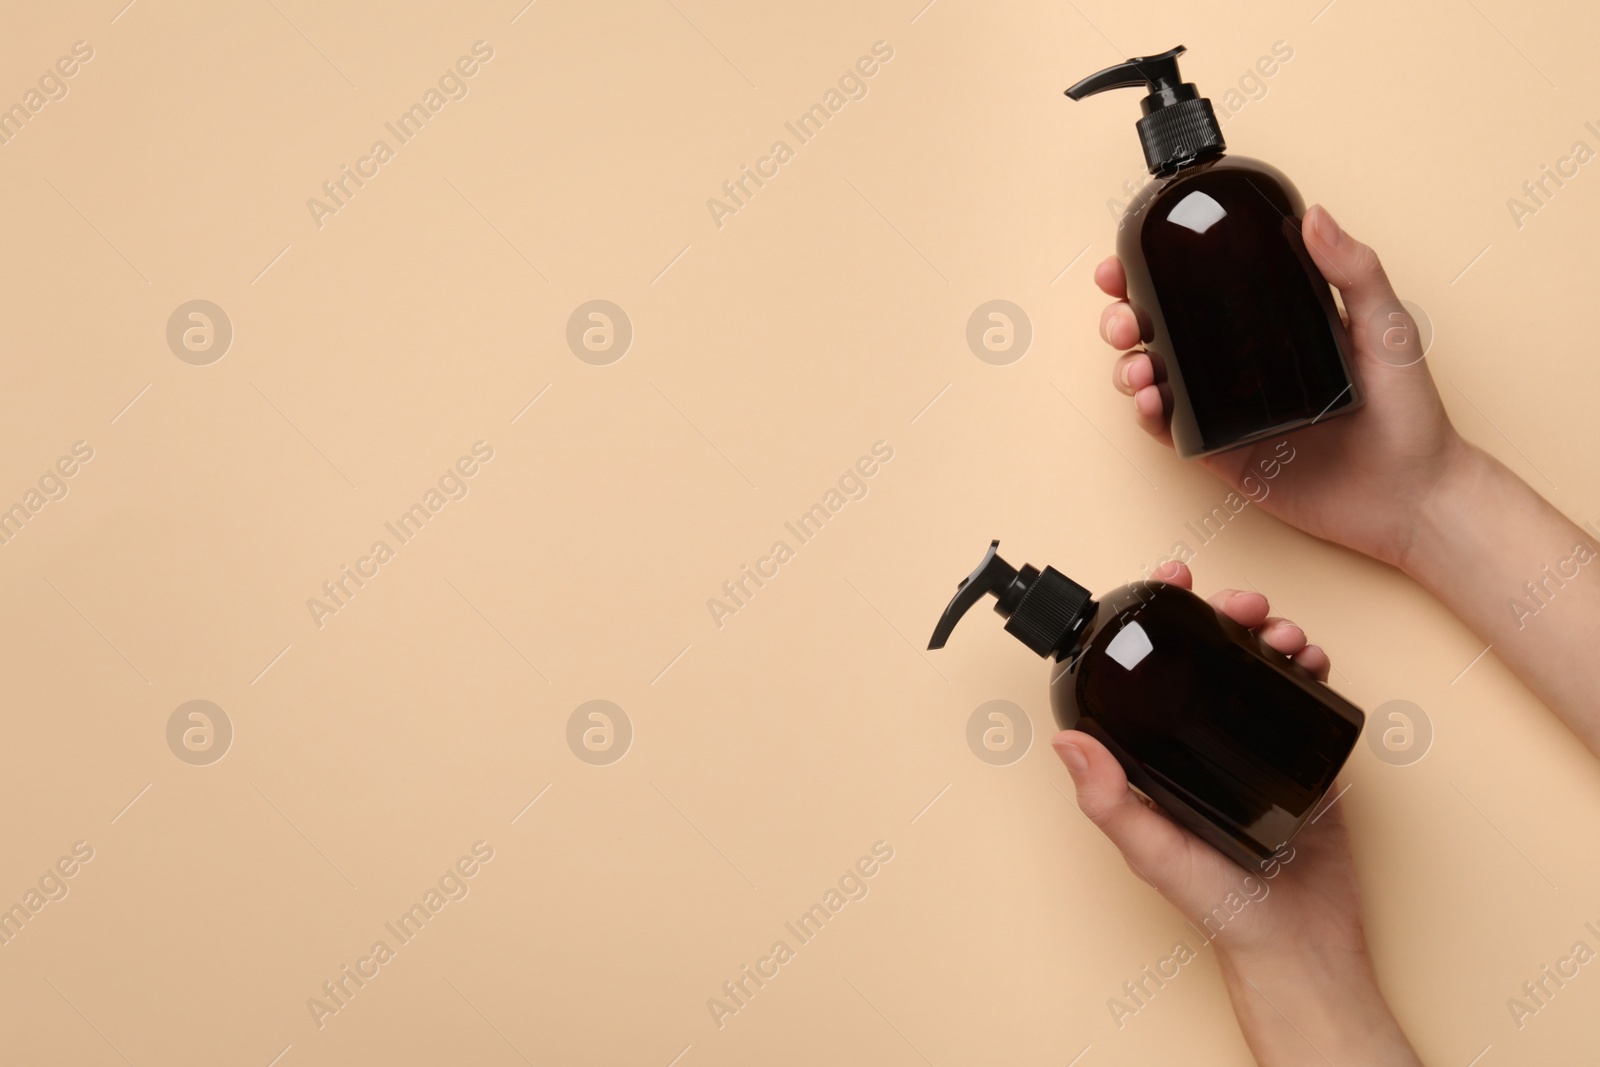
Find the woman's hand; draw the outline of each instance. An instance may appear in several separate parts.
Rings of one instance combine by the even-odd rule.
[[[1297,528],[1397,566],[1404,565],[1422,505],[1469,450],[1449,421],[1426,363],[1421,358],[1416,327],[1399,303],[1374,250],[1344,233],[1326,210],[1318,205],[1309,210],[1301,226],[1305,244],[1327,280],[1341,292],[1353,349],[1352,373],[1366,402],[1361,409],[1295,432],[1290,439],[1295,455],[1259,506]],[[1126,277],[1121,262],[1113,256],[1096,267],[1095,283],[1115,301],[1101,314],[1100,335],[1122,354],[1113,366],[1113,384],[1134,400],[1136,419],[1145,430],[1170,445],[1171,397],[1149,355],[1137,347],[1142,340],[1138,314],[1128,303]],[[1198,461],[1238,491],[1249,492],[1245,480],[1277,445],[1272,441],[1207,457]]]
[[[1218,935],[1218,950],[1261,951],[1297,944],[1347,951],[1364,949],[1358,892],[1344,825],[1336,802],[1307,825],[1269,870],[1250,875],[1187,830],[1175,824],[1131,790],[1122,766],[1100,742],[1084,732],[1062,731],[1052,744],[1074,778],[1080,810],[1119,848],[1131,868],[1173,904],[1200,931],[1215,909],[1228,916],[1225,901],[1263,897],[1226,922]],[[1320,681],[1326,679],[1331,665],[1328,656],[1291,621],[1270,617],[1268,600],[1258,593],[1228,590],[1208,598],[1214,608],[1258,634],[1270,647],[1290,657]],[[1153,577],[1183,588],[1192,588],[1192,575],[1182,563],[1170,562]]]
[[[1358,886],[1335,784],[1332,799],[1261,872],[1246,872],[1134,793],[1120,764],[1098,740],[1079,731],[1062,731],[1052,743],[1074,780],[1079,808],[1121,852],[1130,868],[1171,902],[1214,947],[1241,1027],[1259,1065],[1298,1064],[1322,1061],[1421,1067],[1380,993],[1367,955]],[[1270,616],[1268,600],[1255,592],[1223,591],[1209,598],[1211,604],[1323,682],[1331,666],[1328,656],[1291,621]],[[1185,565],[1171,561],[1153,575],[1161,581],[1191,589],[1193,578]]]

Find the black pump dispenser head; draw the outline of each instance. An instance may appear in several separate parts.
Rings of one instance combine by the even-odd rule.
[[[1187,50],[1182,45],[1159,55],[1133,58],[1091,75],[1064,92],[1075,101],[1106,90],[1142,86],[1149,90],[1141,105],[1145,116],[1136,123],[1150,173],[1159,175],[1169,173],[1189,163],[1222,152],[1226,146],[1210,100],[1200,97],[1194,84],[1182,82],[1176,58]]]
[[[1028,565],[1016,570],[997,555],[999,540],[994,540],[977,568],[958,585],[957,592],[941,616],[928,646],[930,650],[944,647],[958,620],[987,594],[996,596],[995,612],[1008,620],[1005,629],[1042,657],[1068,650],[1067,639],[1081,629],[1096,607],[1088,591],[1049,566],[1042,571]]]

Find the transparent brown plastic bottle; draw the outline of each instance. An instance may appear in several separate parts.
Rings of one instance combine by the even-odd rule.
[[[1073,100],[1118,87],[1148,88],[1138,129],[1153,179],[1129,204],[1119,226],[1118,252],[1127,276],[1128,296],[1171,416],[1173,442],[1180,455],[1192,457],[1235,448],[1353,411],[1363,402],[1350,369],[1349,343],[1329,286],[1305,246],[1300,226],[1306,205],[1288,177],[1265,162],[1224,154],[1226,146],[1209,102],[1178,74],[1177,58],[1182,46],[1162,55],[1136,58],[1099,72],[1066,91]]]
[[[1261,870],[1313,815],[1360,736],[1364,712],[1187,589],[1153,580],[1124,585],[1094,601],[1086,590],[1052,568],[1013,568],[997,555],[996,541],[976,570],[963,581],[937,627],[929,648],[942,647],[961,616],[984,596],[993,594],[1008,631],[1039,654],[1051,658],[1050,699],[1059,725],[1093,735],[1120,761],[1131,784],[1181,824],[1247,870]]]

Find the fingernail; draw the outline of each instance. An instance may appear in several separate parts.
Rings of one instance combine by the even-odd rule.
[[[1344,234],[1340,226],[1324,206],[1317,205],[1313,208],[1314,216],[1313,224],[1319,238],[1328,246],[1335,247],[1342,241]]]
[[[1157,578],[1164,581],[1168,581],[1176,577],[1179,572],[1179,563],[1170,560],[1161,564],[1154,573]]]
[[[1068,740],[1055,741],[1053,746],[1075,780],[1088,769],[1087,759],[1082,750],[1075,742]]]
[[[1131,387],[1131,366],[1128,362],[1124,361],[1119,370],[1119,376],[1121,384],[1125,387]]]

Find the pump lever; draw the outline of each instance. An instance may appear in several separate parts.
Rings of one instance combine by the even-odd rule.
[[[1111,89],[1147,86],[1151,93],[1175,91],[1183,84],[1176,59],[1187,50],[1180,45],[1166,52],[1152,56],[1133,58],[1090,75],[1064,92],[1073,101]]]
[[[957,591],[941,616],[928,646],[929,650],[936,650],[945,646],[957,622],[986,595],[993,594],[998,598],[1018,578],[1018,572],[997,555],[999,540],[995,538],[977,568],[958,584]]]

